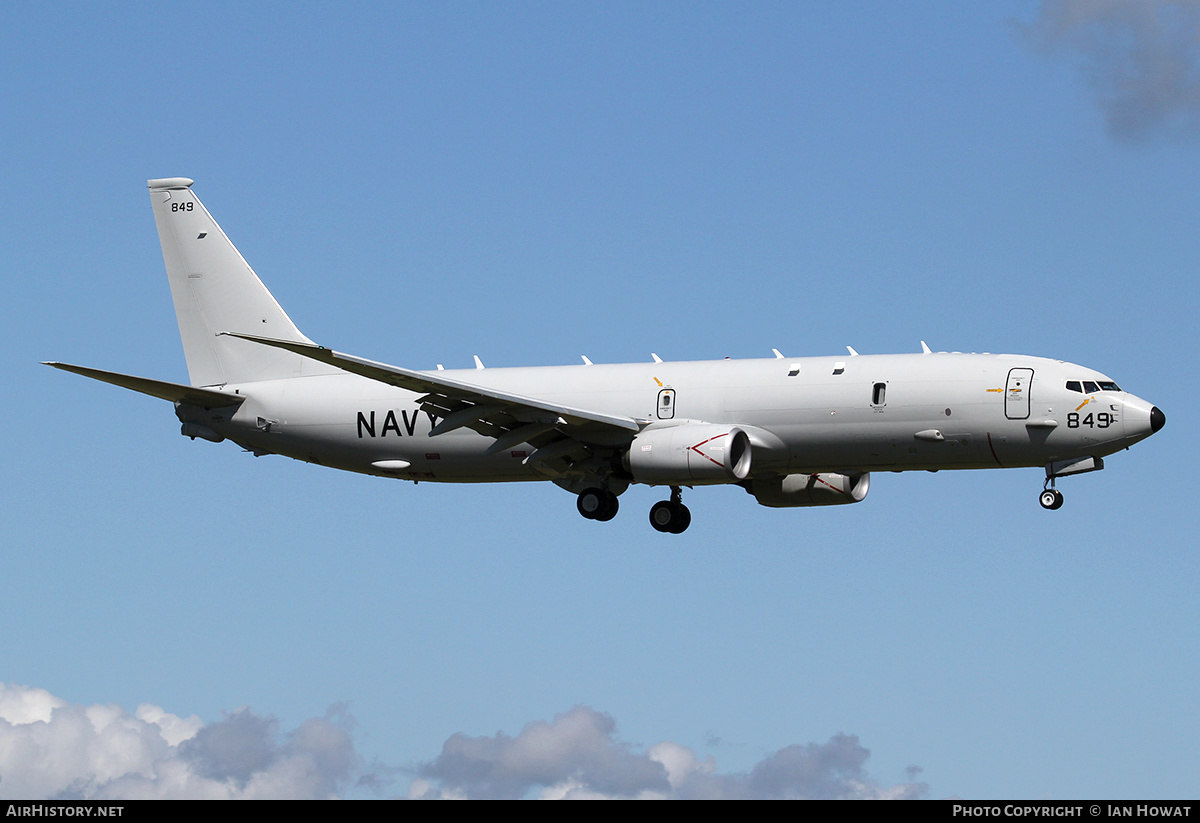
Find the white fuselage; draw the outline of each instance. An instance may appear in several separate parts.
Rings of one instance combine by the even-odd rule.
[[[1103,457],[1151,435],[1151,404],[1123,391],[1076,392],[1066,389],[1067,380],[1108,381],[1098,372],[1062,361],[1013,355],[931,353],[913,354],[481,369],[436,373],[480,386],[633,418],[651,428],[693,421],[739,425],[749,432],[753,446],[752,474],[960,469],[1035,466],[1084,456]],[[226,386],[248,398],[228,422],[212,424],[214,429],[245,447],[352,471],[419,480],[458,482],[539,480],[546,476],[525,460],[534,449],[524,444],[485,456],[494,440],[464,428],[430,437],[433,420],[418,407],[420,395],[345,372]],[[377,469],[380,461],[404,461],[410,465],[401,471]]]

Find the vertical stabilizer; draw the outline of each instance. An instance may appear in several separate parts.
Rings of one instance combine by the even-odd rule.
[[[192,386],[210,386],[293,377],[325,368],[294,354],[218,334],[225,332],[236,332],[296,342],[310,342],[290,319],[191,190],[192,180],[185,178],[149,179],[148,185]]]

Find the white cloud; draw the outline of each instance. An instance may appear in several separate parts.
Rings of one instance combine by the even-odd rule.
[[[574,794],[585,789],[615,796],[634,796],[643,791],[669,791],[666,768],[647,757],[631,752],[628,747],[614,740],[615,722],[610,716],[582,707],[577,707],[547,723],[541,721],[530,723],[514,739],[501,732],[490,738],[473,738],[459,733],[449,737],[437,759],[419,769],[421,776],[440,784],[437,795],[522,798],[533,787],[560,787],[563,792]],[[577,775],[586,775],[586,783],[577,786]]]
[[[357,760],[343,712],[308,720],[293,731],[281,735],[277,722],[244,708],[206,726],[198,717],[181,718],[153,705],[141,705],[133,715],[118,705],[73,706],[42,689],[0,684],[0,797],[112,799],[165,798],[322,798],[336,796],[355,776]]]
[[[667,740],[639,753],[616,738],[616,722],[608,715],[579,705],[549,722],[532,722],[513,738],[502,732],[490,737],[450,736],[437,759],[423,765],[409,792],[410,797],[437,798],[512,798],[530,796],[546,798],[811,798],[890,799],[917,798],[926,793],[925,784],[911,781],[889,786],[878,784],[863,769],[870,752],[853,736],[837,734],[824,744],[793,745],[767,756],[746,774],[720,775],[712,757],[701,760],[689,748]],[[913,778],[919,770],[909,770]]]
[[[117,705],[73,705],[42,689],[0,684],[0,798],[56,799],[225,798],[330,798],[356,787],[377,791],[387,781],[386,768],[365,773],[353,744],[348,715],[336,706],[326,717],[306,720],[292,731],[281,731],[278,721],[243,707],[208,725],[195,716],[183,718],[146,703],[131,713]],[[713,757],[702,758],[684,745],[666,740],[641,751],[619,739],[613,717],[582,705],[546,721],[530,722],[514,737],[501,732],[487,738],[452,734],[436,758],[417,767],[407,795],[412,798],[520,798],[571,799],[594,798],[916,798],[927,791],[913,766],[905,782],[887,786],[872,779],[863,769],[870,753],[854,736],[840,734],[821,744],[791,745],[769,755],[745,773],[721,774]]]

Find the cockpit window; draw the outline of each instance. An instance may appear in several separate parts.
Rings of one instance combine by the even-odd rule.
[[[1122,391],[1115,382],[1109,381],[1084,381],[1070,380],[1066,382],[1066,389],[1070,391],[1084,393],[1094,393],[1100,391]]]

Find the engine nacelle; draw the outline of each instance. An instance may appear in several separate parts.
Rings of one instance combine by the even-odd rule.
[[[770,507],[800,507],[844,504],[860,502],[866,497],[869,489],[869,473],[846,475],[834,473],[818,473],[814,474],[796,474],[755,479],[746,485],[748,492],[754,496],[759,504]]]
[[[733,483],[746,479],[751,468],[751,444],[747,434],[736,426],[701,423],[683,423],[672,427],[645,430],[635,437],[626,458],[626,466],[637,482],[659,485],[688,485]]]

